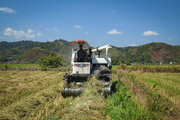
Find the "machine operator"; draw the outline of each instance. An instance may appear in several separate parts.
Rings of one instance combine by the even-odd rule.
[[[83,45],[79,45],[79,50],[77,52],[77,61],[80,62],[85,62],[85,60],[87,57],[87,52],[83,49]]]

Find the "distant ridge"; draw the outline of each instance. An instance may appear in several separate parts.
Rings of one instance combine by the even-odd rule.
[[[114,60],[114,62],[118,62],[121,63],[124,61],[130,63],[154,63],[158,64],[163,63],[170,63],[170,62],[178,64],[180,63],[180,47],[179,45],[173,46],[165,43],[157,42],[153,42],[151,43],[150,43],[138,46],[132,47],[121,47],[123,48],[114,47],[112,50],[112,57]]]
[[[67,40],[59,39],[60,40],[55,40],[52,42],[46,41],[48,42],[42,42],[26,41],[10,42],[4,42],[6,41],[0,42],[0,62],[17,63],[37,63],[39,58],[48,55],[51,51],[55,52],[59,55],[61,55],[65,58],[63,59],[70,59],[71,50],[72,46],[71,42],[65,41]]]
[[[65,60],[70,60],[71,54],[71,50],[72,46],[71,42],[62,39],[58,39],[51,42],[42,42],[26,41],[10,42],[6,42],[4,41],[0,42],[0,62],[3,63],[37,63],[39,58],[47,55],[51,52],[53,51],[57,53],[58,55],[62,55],[63,56]],[[128,63],[157,63],[155,64],[164,63],[168,63],[173,62],[179,64],[180,64],[180,47],[179,45],[173,46],[165,43],[157,42],[154,42],[143,45],[137,46],[121,47],[117,47],[113,46],[111,50],[111,55],[113,62],[113,64]]]

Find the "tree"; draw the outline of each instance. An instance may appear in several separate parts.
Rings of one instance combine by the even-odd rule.
[[[56,68],[63,65],[63,61],[62,56],[56,56],[58,55],[54,52],[51,52],[48,56],[42,57],[40,58],[39,62],[40,66],[50,68]]]

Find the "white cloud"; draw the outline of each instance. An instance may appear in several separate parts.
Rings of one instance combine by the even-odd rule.
[[[107,32],[107,34],[113,35],[117,35],[120,34],[119,35],[123,33],[119,31],[119,32],[115,29],[112,29],[114,30],[109,30],[111,31]]]
[[[89,34],[89,33],[85,31],[84,34],[88,36]]]
[[[31,29],[28,29],[27,32],[25,32],[22,30],[17,31],[19,30],[13,30],[13,29],[9,27],[5,29],[4,34],[6,36],[13,36],[17,39],[24,38],[35,38],[37,35],[38,37],[42,35],[40,32],[37,32],[37,33]]]
[[[4,35],[7,36],[15,36],[16,38],[20,38],[24,36],[25,35],[24,31],[19,30],[21,31],[14,30],[8,27],[9,28],[6,28],[5,32],[4,30]]]
[[[16,13],[16,11],[10,8],[4,7],[0,7],[0,11],[7,13]]]
[[[158,34],[158,33],[154,31],[149,30],[147,31],[146,31],[142,34],[145,36],[157,36]]]
[[[131,45],[127,45],[130,46],[138,46],[135,44],[129,44]]]
[[[82,26],[78,25],[74,25],[74,28],[81,29],[82,29]]]
[[[32,29],[28,29],[27,33],[33,33],[34,31]]]
[[[50,36],[48,39],[49,42],[52,42],[53,40]]]
[[[35,38],[36,36],[36,35],[32,29],[28,29],[27,33],[26,34],[23,30],[24,34],[24,36],[22,37],[29,38]]]

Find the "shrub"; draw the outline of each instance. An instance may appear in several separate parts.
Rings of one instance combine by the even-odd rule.
[[[61,56],[56,56],[58,55],[54,52],[51,52],[48,56],[44,57],[41,57],[39,61],[40,66],[43,68],[56,68],[63,65],[63,61]]]

